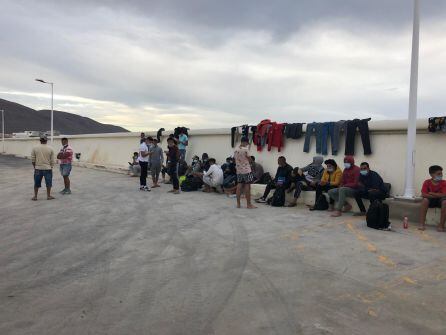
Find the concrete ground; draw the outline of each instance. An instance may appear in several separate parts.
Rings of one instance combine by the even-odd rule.
[[[329,218],[326,212],[311,213],[304,208],[293,209],[262,206],[257,210],[235,209],[235,201],[220,195],[197,192],[176,195],[166,194],[169,184],[149,193],[139,192],[137,179],[118,174],[75,167],[72,176],[72,196],[56,195],[57,200],[32,202],[32,169],[29,161],[0,155],[0,334],[158,334],[257,334],[381,334],[446,334],[446,234],[438,233],[432,228],[422,234],[412,223],[409,230],[402,230],[400,221],[393,223],[394,233],[367,229],[364,222],[348,215],[338,219]],[[55,173],[55,191],[61,189],[62,179]]]

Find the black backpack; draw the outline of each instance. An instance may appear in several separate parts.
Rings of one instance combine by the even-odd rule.
[[[327,200],[325,195],[323,194],[321,194],[316,200],[314,207],[311,209],[314,210],[324,211],[327,210],[329,208],[329,204]]]
[[[274,207],[283,207],[285,204],[285,189],[282,187],[278,187],[275,191],[273,195],[268,201],[269,204]]]
[[[191,176],[188,176],[181,184],[181,189],[183,192],[187,192],[196,191],[201,188],[203,183],[202,182],[200,178]]]
[[[265,185],[270,183],[273,180],[271,176],[268,172],[267,172],[263,174],[260,179],[258,183],[261,184],[265,184]]]
[[[382,229],[388,229],[390,224],[389,217],[389,205],[385,204],[378,200],[375,200],[370,206],[367,212],[366,219],[368,228],[384,230]]]

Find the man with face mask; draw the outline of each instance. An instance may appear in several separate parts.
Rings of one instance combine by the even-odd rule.
[[[357,188],[359,187],[359,181],[360,171],[359,167],[354,164],[354,160],[353,156],[346,156],[344,159],[344,169],[343,174],[342,181],[339,188],[332,189],[328,191],[329,197],[335,201],[334,213],[330,216],[334,217],[338,217],[342,215],[342,211],[347,212],[351,210],[352,206],[345,200],[349,197],[355,197]]]
[[[361,212],[353,214],[356,216],[362,216],[366,215],[366,210],[362,199],[369,199],[371,203],[377,200],[384,200],[386,197],[386,192],[383,180],[377,172],[370,170],[369,164],[367,162],[363,162],[360,166],[359,188],[358,189],[355,196],[356,201]]]

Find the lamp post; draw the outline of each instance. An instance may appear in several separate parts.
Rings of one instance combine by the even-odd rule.
[[[407,141],[406,166],[405,183],[405,189],[403,198],[408,199],[413,199],[415,196],[414,182],[415,168],[415,149],[416,135],[417,107],[418,85],[418,74],[419,52],[419,40],[420,18],[420,0],[414,0],[414,13],[413,26],[412,49],[411,67],[410,86],[409,107],[408,118]]]
[[[5,153],[5,129],[4,114],[4,110],[2,110],[4,109],[0,110],[2,113],[2,144],[3,148],[2,149],[2,153]]]
[[[53,144],[54,131],[53,126],[53,120],[54,122],[53,113],[53,89],[54,83],[52,82],[47,82],[41,79],[35,79],[36,81],[47,84],[51,85],[51,144]]]

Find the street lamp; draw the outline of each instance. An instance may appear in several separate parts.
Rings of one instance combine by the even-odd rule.
[[[414,13],[413,26],[412,51],[410,85],[409,107],[408,118],[407,141],[405,188],[403,198],[408,199],[413,199],[415,195],[414,183],[415,167],[415,146],[417,126],[416,127],[417,115],[417,106],[418,84],[418,74],[419,52],[419,40],[420,18],[420,0],[414,0]]]
[[[34,80],[42,83],[51,85],[51,144],[53,144],[53,133],[54,135],[53,128],[53,119],[54,121],[53,114],[53,89],[54,83],[50,82],[47,82],[41,79],[36,79]]]
[[[5,153],[5,131],[4,114],[4,110],[2,110],[4,109],[0,110],[2,113],[2,144],[3,146],[2,153]]]

